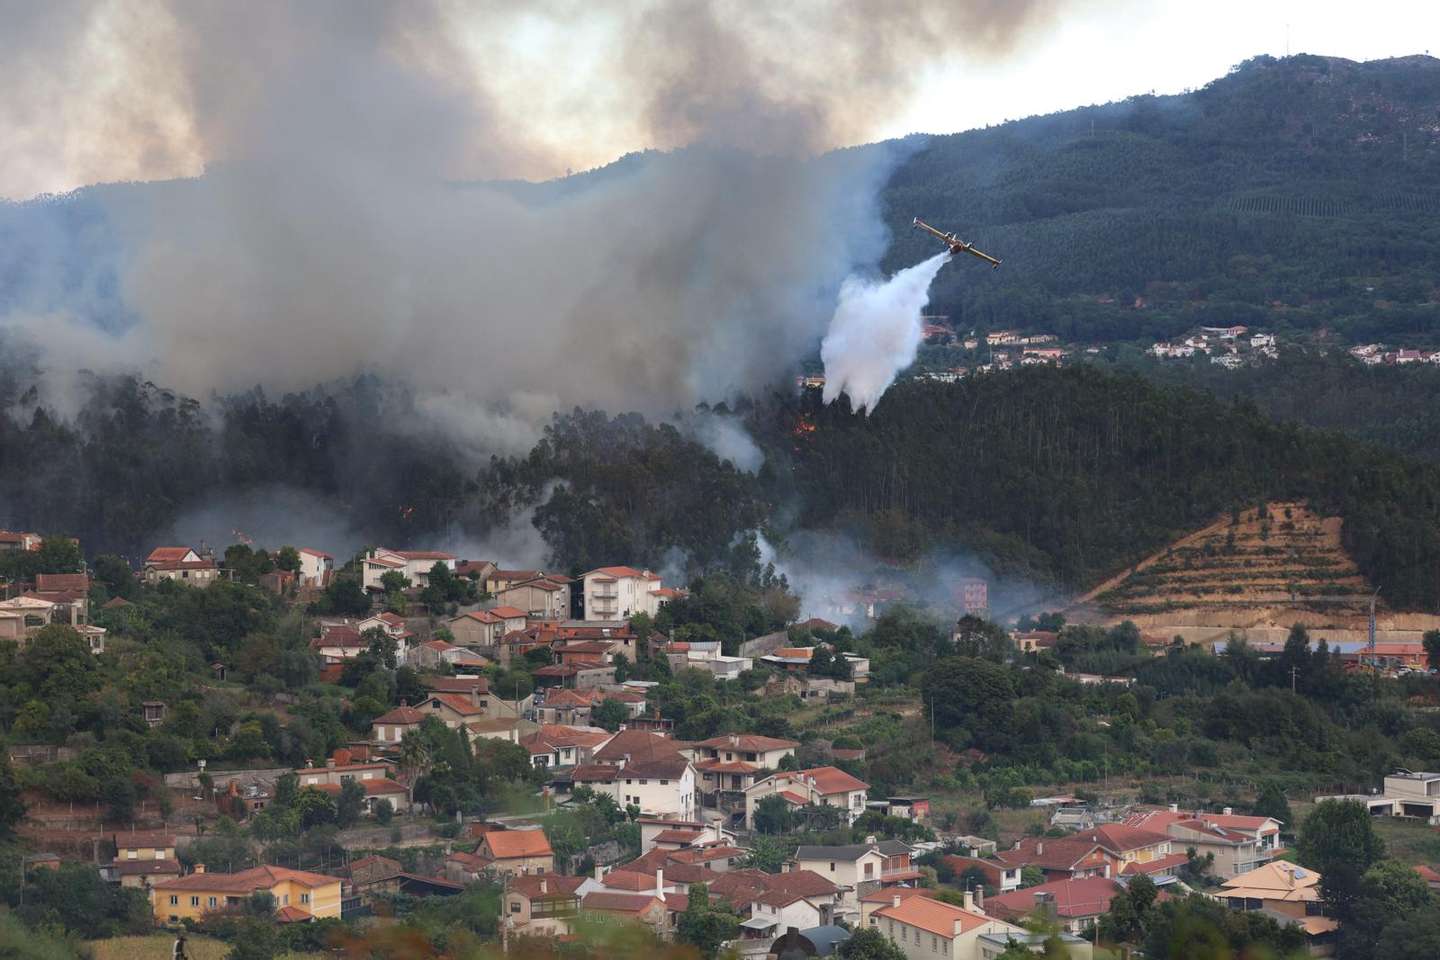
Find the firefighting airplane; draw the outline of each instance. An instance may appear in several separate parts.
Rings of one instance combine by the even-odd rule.
[[[991,264],[993,269],[998,269],[1002,261],[975,248],[973,244],[961,240],[953,233],[944,233],[921,220],[917,216],[911,223],[915,227],[930,234],[948,246],[952,254],[967,253]]]

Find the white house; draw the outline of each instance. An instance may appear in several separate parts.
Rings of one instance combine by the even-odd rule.
[[[662,578],[653,572],[622,566],[613,566],[592,570],[582,576],[584,618],[588,621],[611,620],[626,620],[640,612],[654,617],[662,602]]]
[[[155,584],[167,579],[194,586],[207,587],[219,578],[219,570],[213,559],[201,556],[190,547],[157,547],[145,559],[142,577],[146,583]]]
[[[1004,951],[1009,936],[1028,944],[1031,935],[1024,928],[988,917],[977,909],[971,894],[966,892],[964,908],[922,896],[895,896],[891,905],[880,908],[870,915],[869,924],[887,937],[911,960],[990,960]],[[1090,945],[1071,936],[1065,944],[1074,960],[1091,957]],[[1077,941],[1081,951],[1076,951],[1069,941]]]
[[[668,738],[643,730],[623,730],[594,752],[594,763],[577,767],[572,773],[573,781],[612,796],[622,809],[632,804],[638,806],[642,815],[672,817],[688,820],[695,818],[698,804],[695,769],[687,757],[680,753]]]
[[[747,826],[753,828],[755,809],[759,802],[771,794],[781,794],[792,806],[820,805],[837,806],[844,810],[846,823],[852,823],[864,812],[867,799],[868,784],[833,766],[826,766],[806,770],[779,772],[755,783],[745,791]]]
[[[302,586],[323,587],[328,585],[333,575],[334,565],[333,557],[326,552],[310,548],[298,548],[300,562],[299,579]]]
[[[398,572],[407,578],[413,586],[422,588],[428,585],[428,575],[436,563],[442,563],[453,570],[457,559],[453,554],[435,551],[403,551],[378,548],[368,551],[362,562],[362,585],[365,590],[383,591],[382,578],[388,572]]]

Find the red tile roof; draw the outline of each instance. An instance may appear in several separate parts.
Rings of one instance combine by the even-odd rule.
[[[547,837],[543,830],[507,830],[484,834],[481,840],[481,847],[497,860],[504,859],[549,856],[553,853]]]
[[[179,562],[188,554],[192,552],[192,548],[186,547],[157,547],[147,556],[146,564]]]
[[[986,898],[985,909],[990,915],[1006,919],[1026,916],[1035,910],[1035,894],[1050,894],[1058,916],[1068,918],[1094,917],[1108,912],[1112,898],[1124,889],[1116,880],[1102,877],[1059,880]]]
[[[587,878],[583,876],[565,876],[553,873],[520,875],[510,878],[509,889],[526,897],[531,900],[566,899],[572,898]]]
[[[514,619],[528,619],[528,613],[513,606],[498,606],[493,608],[489,611],[492,615],[500,617],[507,620]]]
[[[246,893],[273,888],[277,883],[286,880],[311,889],[334,883],[342,883],[340,878],[276,866],[264,865],[234,873],[194,873],[180,878],[158,881],[151,885],[153,889],[176,890],[195,890]]]
[[[454,554],[438,551],[416,551],[394,550],[390,552],[407,560],[422,560],[451,561],[457,559]]]
[[[830,766],[822,766],[797,772],[809,777],[816,789],[823,795],[830,795],[868,789],[869,784],[836,767]]]
[[[582,908],[586,910],[605,912],[638,914],[643,912],[659,901],[654,895],[597,892],[586,894],[582,901]]]
[[[1144,862],[1134,861],[1125,865],[1121,875],[1133,876],[1138,874],[1153,875],[1170,872],[1184,865],[1189,860],[1186,853],[1175,853]]]
[[[878,909],[874,914],[950,939],[956,937],[957,923],[961,932],[967,932],[989,922],[989,918],[925,896],[917,896],[902,900],[898,906],[894,905]]]
[[[421,723],[427,714],[417,708],[406,706],[401,706],[393,709],[376,718],[372,723],[379,724],[408,725]]]
[[[1170,842],[1171,838],[1166,834],[1120,824],[1106,824],[1074,835],[1076,839],[1095,843],[1114,853],[1120,854]]]
[[[443,692],[432,693],[431,699],[425,702],[438,701],[463,716],[472,716],[485,713],[484,709],[472,703],[470,699],[462,694]]]

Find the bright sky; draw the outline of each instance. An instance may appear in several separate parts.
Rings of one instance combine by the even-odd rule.
[[[760,71],[783,94],[790,77],[808,82],[850,109],[843,137],[861,142],[918,132],[947,133],[1149,92],[1174,93],[1203,85],[1252,55],[1307,52],[1363,60],[1440,50],[1440,2],[1396,0],[1027,0],[1037,10],[1054,10],[1052,22],[1029,30],[1011,54],[986,59],[972,55],[958,36],[952,52],[913,64],[915,82],[897,103],[863,93],[865,56],[835,70],[843,54],[817,36],[807,44],[785,32],[810,23],[797,10],[829,9],[823,0],[792,0],[794,7],[746,6],[759,0],[710,0],[726,27],[791,73]],[[107,180],[145,180],[197,174],[217,158],[207,156],[192,93],[166,51],[166,0],[74,0],[69,6],[100,11],[92,19],[49,17],[50,30],[14,31],[10,49],[0,27],[0,63],[9,58],[30,83],[11,82],[0,89],[0,197],[21,198]],[[561,15],[563,3],[537,15],[530,7],[498,5],[501,16],[461,13],[448,36],[467,51],[475,84],[501,105],[498,130],[515,139],[500,168],[456,170],[455,176],[505,175],[539,179],[600,165],[632,150],[673,147],[688,134],[671,129],[669,142],[657,142],[638,104],[648,91],[624,86],[646,75],[626,70],[626,32],[647,29],[658,10],[670,12],[665,0],[623,0],[586,6],[578,16]],[[708,107],[705,70],[713,66],[703,39],[680,78],[696,77],[683,107]],[[41,22],[50,0],[0,0],[0,11]],[[904,92],[906,76],[885,75],[883,90]],[[64,54],[44,41],[78,37]],[[223,66],[207,82],[220,86],[232,82]],[[975,0],[977,5],[1019,3],[1023,0]],[[868,19],[855,32],[863,45]],[[463,0],[445,8],[466,10]]]
[[[1164,1],[1142,4],[1111,2],[1094,15],[1065,18],[1059,29],[1038,37],[1034,46],[990,67],[954,62],[931,67],[931,78],[905,115],[878,128],[878,135],[893,136],[911,132],[954,132],[1032,115],[1121,99],[1141,92],[1174,93],[1202,86],[1245,59],[1262,54],[1308,53],[1365,60],[1440,51],[1440,4],[1413,0],[1370,0],[1356,3],[1337,0],[1207,0],[1203,2]]]

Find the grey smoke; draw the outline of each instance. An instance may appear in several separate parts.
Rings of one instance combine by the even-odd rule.
[[[728,461],[739,470],[752,473],[758,472],[764,461],[763,451],[736,418],[711,413],[699,415],[689,419],[686,424],[692,436],[723,461]]]
[[[197,396],[262,384],[281,391],[369,371],[448,398],[446,413],[472,405],[509,415],[527,396],[561,408],[576,404],[659,413],[771,383],[813,348],[840,282],[855,265],[875,262],[885,242],[873,198],[897,155],[876,147],[812,159],[812,152],[863,133],[910,92],[925,58],[954,50],[978,57],[1006,51],[1025,27],[1051,17],[1053,3],[976,0],[967,3],[746,5],[703,0],[650,4],[385,3],[65,2],[54,6],[0,1],[17,26],[0,45],[14,71],[0,100],[0,126],[10,159],[0,174],[23,182],[22,155],[77,161],[84,171],[103,157],[95,138],[43,134],[45,125],[106,134],[98,141],[136,170],[181,168],[198,156],[209,166],[202,179],[97,194],[118,245],[119,298],[138,323],[98,344],[82,335],[100,310],[82,286],[61,309],[12,311],[7,326],[46,331],[54,362],[133,370]],[[555,167],[528,114],[548,87],[529,59],[504,50],[501,38],[524,20],[589,37],[612,55],[590,62],[589,96],[631,119],[644,141],[679,152],[635,156],[619,167],[550,189],[457,184],[464,179]],[[147,82],[116,90],[66,81],[101,63]]]

